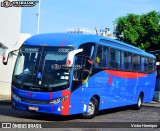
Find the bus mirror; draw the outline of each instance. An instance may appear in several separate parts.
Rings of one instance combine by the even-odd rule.
[[[3,55],[3,57],[2,61],[4,65],[7,65],[8,61],[8,59],[14,55],[16,55],[16,54],[12,52],[16,51],[18,50],[6,49]]]
[[[83,51],[83,49],[76,49],[78,50],[73,50],[68,53],[67,59],[66,63],[67,67],[72,67],[74,58],[75,55]]]
[[[8,61],[8,58],[10,54],[9,49],[6,49],[3,56],[3,60],[2,60],[4,65],[7,65]]]

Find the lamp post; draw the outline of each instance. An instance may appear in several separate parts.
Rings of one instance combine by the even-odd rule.
[[[40,0],[39,1],[39,3],[37,16],[37,34],[39,34],[39,30],[40,22]]]

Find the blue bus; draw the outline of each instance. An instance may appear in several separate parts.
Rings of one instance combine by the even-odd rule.
[[[155,69],[155,56],[151,54],[147,53],[140,49],[122,42],[105,37],[96,35],[91,35],[68,33],[50,33],[46,34],[41,34],[33,36],[27,39],[18,51],[19,51],[12,78],[12,90],[11,99],[13,108],[16,109],[41,113],[47,113],[61,115],[65,115],[82,114],[82,117],[87,119],[92,118],[97,115],[98,111],[106,109],[119,107],[123,106],[132,105],[137,109],[141,108],[143,102],[148,102],[152,101],[155,87],[156,72]],[[8,57],[9,53],[4,55],[4,64],[7,64]]]

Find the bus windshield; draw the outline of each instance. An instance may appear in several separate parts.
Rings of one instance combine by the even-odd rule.
[[[11,84],[18,84],[18,87],[28,90],[50,91],[59,90],[69,87],[69,83],[70,69],[65,67],[66,63],[66,59],[69,51],[73,50],[73,47],[51,47],[43,46],[45,47],[31,46],[26,46],[26,45],[21,47],[18,56],[13,74],[13,83]]]

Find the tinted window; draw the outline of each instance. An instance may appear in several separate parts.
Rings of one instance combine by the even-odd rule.
[[[149,65],[151,66],[155,66],[156,64],[155,59],[149,58]]]
[[[155,72],[155,59],[149,58],[149,73],[151,73]]]
[[[132,56],[131,53],[126,52],[122,52],[122,69],[125,70],[131,70],[132,68],[132,58],[131,60]]]
[[[80,55],[83,56],[84,56],[92,58],[92,57],[94,50],[94,43],[84,43],[86,44],[82,44],[79,48],[80,50],[82,47],[83,51],[77,54],[80,56]]]
[[[103,57],[102,53],[103,51],[102,50],[102,46],[98,46],[97,51],[97,53],[95,59],[95,65],[93,66],[98,67],[100,68],[103,67],[103,59],[102,55]]]
[[[65,88],[63,87],[68,87],[69,83],[70,69],[66,69],[65,67],[67,56],[69,51],[73,50],[73,48],[71,47],[47,47],[29,46],[25,45],[20,48],[21,51],[19,53],[15,67],[15,69],[13,75],[13,82],[21,86],[18,87],[28,90],[34,90],[30,87],[32,86],[36,90],[43,91],[47,91],[60,90]]]
[[[147,74],[148,70],[148,58],[144,57],[141,57],[141,70],[142,72],[146,72]]]
[[[120,51],[115,49],[110,49],[110,67],[114,69],[120,69]]]
[[[104,68],[108,68],[108,48],[107,47],[103,47],[103,66]]]
[[[97,49],[97,53],[95,59],[95,65],[94,66],[98,68],[108,68],[108,49],[109,48],[105,47],[99,45]]]
[[[134,53],[132,60],[133,58],[132,62],[133,60],[133,71],[141,71],[141,69],[140,56],[139,55],[135,55]]]

